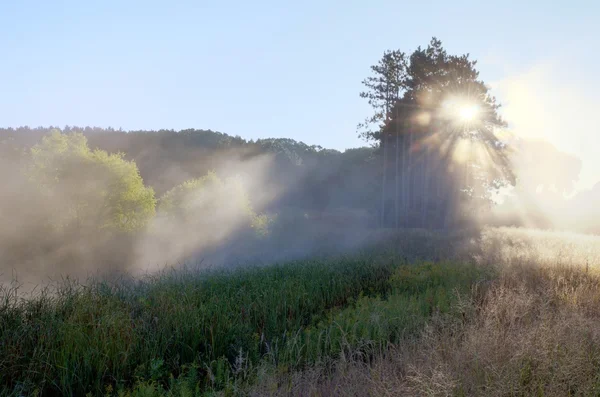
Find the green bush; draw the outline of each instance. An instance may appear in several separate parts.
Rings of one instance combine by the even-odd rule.
[[[107,229],[115,231],[133,231],[143,229],[155,214],[155,201],[153,189],[145,186],[135,163],[124,159],[122,154],[109,154],[105,151],[89,149],[86,138],[81,134],[63,134],[57,131],[45,137],[31,149],[31,165],[29,169],[29,175],[32,181],[36,183],[52,218],[52,225],[59,229],[76,228],[79,234],[90,230]]]

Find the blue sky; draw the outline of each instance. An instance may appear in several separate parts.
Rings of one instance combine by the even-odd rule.
[[[552,80],[561,79],[563,88],[576,90],[579,99],[599,90],[600,6],[593,0],[563,2],[537,1],[340,1],[132,1],[45,1],[0,1],[0,126],[90,125],[128,129],[192,128],[212,129],[247,138],[287,137],[340,150],[365,144],[356,137],[355,125],[367,116],[370,108],[358,96],[363,78],[385,50],[397,48],[408,52],[437,35],[451,53],[469,53],[478,60],[482,79],[495,84],[500,99],[511,99],[510,80],[542,68],[547,71],[537,88],[553,92]],[[585,150],[588,145],[583,140],[578,147]],[[524,110],[512,110],[523,118]]]

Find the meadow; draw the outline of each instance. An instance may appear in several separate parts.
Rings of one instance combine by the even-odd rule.
[[[595,395],[600,391],[599,272],[600,237],[517,229],[485,229],[479,238],[468,234],[442,237],[419,231],[384,237],[381,244],[363,252],[268,265],[220,269],[176,268],[136,278],[79,281],[67,279],[24,296],[16,285],[4,286],[0,294],[0,394],[8,396],[43,395],[141,396],[222,395]]]

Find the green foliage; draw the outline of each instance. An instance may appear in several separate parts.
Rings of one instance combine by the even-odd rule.
[[[340,354],[364,357],[383,351],[390,345],[415,336],[423,327],[432,314],[451,314],[457,294],[468,294],[472,285],[481,280],[489,279],[492,275],[490,271],[470,264],[454,263],[426,263],[418,265],[402,265],[391,275],[389,290],[383,295],[360,295],[356,300],[352,299],[347,307],[330,311],[327,316],[316,324],[295,335],[287,341],[286,349],[281,349],[287,356],[278,360],[280,362],[293,363],[296,367],[325,361]]]
[[[23,301],[11,290],[2,291],[0,297],[0,384],[5,388],[27,387],[27,394],[36,387],[64,395],[82,395],[89,391],[99,395],[107,384],[117,387],[132,384],[136,379],[167,384],[170,375],[177,377],[183,373],[182,364],[199,364],[198,373],[203,387],[223,385],[234,370],[236,362],[256,363],[274,346],[283,344],[287,334],[302,328],[331,308],[344,305],[350,298],[358,296],[361,292],[384,293],[393,267],[389,264],[374,264],[365,257],[338,261],[293,263],[265,268],[250,268],[233,271],[196,272],[183,270],[154,276],[141,281],[115,284],[93,283],[85,288],[68,283],[53,291],[44,291],[37,298]]]
[[[224,188],[224,184],[217,176],[214,172],[209,172],[205,177],[186,181],[165,193],[161,198],[158,205],[158,212],[170,217],[187,217],[192,212],[205,208],[209,210],[213,210],[218,207],[219,203],[214,202],[210,196],[212,194],[217,195]]]
[[[0,385],[6,390],[20,390],[27,395],[36,389],[63,395],[83,395],[90,392],[94,395],[198,395],[201,391],[220,390],[231,393],[257,376],[259,368],[265,365],[287,371],[335,358],[342,354],[371,354],[377,349],[415,334],[433,312],[449,313],[456,290],[464,291],[483,274],[478,267],[456,264],[399,266],[369,256],[333,260],[300,262],[262,268],[248,268],[231,271],[198,272],[189,270],[166,272],[137,281],[125,281],[115,284],[96,282],[84,288],[74,283],[61,284],[55,291],[44,291],[34,299],[20,300],[13,290],[4,290],[0,295]]]
[[[384,52],[383,56],[376,65],[371,66],[371,69],[374,74],[364,79],[362,84],[368,89],[360,93],[360,97],[367,99],[368,103],[374,110],[374,114],[358,125],[359,135],[367,140],[377,139],[380,135],[379,131],[387,124],[392,116],[392,110],[401,96],[402,92],[406,87],[408,62],[405,53],[397,50]],[[370,130],[373,124],[377,124],[377,130]]]
[[[152,187],[159,196],[189,179],[201,178],[212,169],[221,169],[223,165],[240,164],[243,172],[244,162],[267,157],[273,159],[273,164],[265,170],[265,181],[270,185],[290,187],[291,180],[294,188],[279,196],[272,204],[279,206],[294,206],[307,210],[328,205],[339,206],[364,207],[372,204],[369,197],[373,180],[374,171],[371,166],[373,148],[363,148],[341,152],[299,142],[292,139],[275,138],[252,141],[209,130],[192,129],[177,131],[170,130],[148,131],[125,131],[92,127],[66,127],[61,130],[64,134],[81,133],[88,139],[89,146],[113,153],[126,153],[125,158],[135,162],[146,185]],[[28,150],[45,136],[52,133],[54,127],[34,128],[21,127],[16,129],[0,129],[0,141],[10,145],[0,144],[0,151],[4,157],[5,149]],[[251,199],[255,192],[249,191]],[[323,196],[321,201],[313,199]]]
[[[155,200],[153,190],[145,186],[134,162],[125,160],[122,154],[109,154],[105,151],[89,149],[86,138],[81,134],[73,134],[69,135],[54,131],[31,149],[31,158],[30,177],[39,186],[47,204],[53,208],[54,225],[61,229],[75,227],[78,231],[104,229],[119,231],[134,231],[144,228],[155,213]]]
[[[368,130],[360,134],[367,140],[381,140],[384,128],[388,126],[390,121],[399,117],[403,119],[401,124],[412,121],[411,129],[416,124],[413,119],[419,113],[425,110],[433,111],[432,116],[444,119],[446,115],[440,111],[444,105],[456,100],[476,105],[481,109],[477,125],[471,125],[487,143],[494,144],[497,140],[491,133],[490,127],[500,127],[506,124],[499,116],[497,110],[500,106],[489,92],[489,87],[479,79],[479,73],[476,69],[477,61],[470,60],[468,55],[449,55],[443,47],[441,41],[434,37],[424,49],[419,47],[408,56],[399,50],[386,51],[376,65],[371,66],[373,75],[365,79],[362,84],[368,89],[360,93],[361,97],[367,99],[369,104],[374,110],[374,114],[358,127],[367,128],[373,124],[379,123],[377,132]],[[445,123],[452,124],[451,120],[446,119]],[[456,117],[453,113],[450,118]]]
[[[373,74],[362,82],[367,90],[359,95],[367,100],[375,113],[358,127],[362,137],[377,144],[381,153],[382,177],[380,214],[382,227],[408,227],[443,228],[468,224],[475,213],[479,215],[489,208],[494,192],[515,183],[507,147],[496,135],[497,130],[506,125],[497,112],[499,107],[486,84],[480,80],[475,61],[464,55],[449,55],[440,41],[434,37],[425,48],[419,47],[408,56],[399,51],[386,51],[377,64],[371,67]],[[459,117],[461,110],[467,107],[477,109],[477,115],[469,120]]]
[[[170,190],[161,197],[158,207],[158,214],[176,222],[178,227],[189,227],[198,230],[203,227],[214,228],[224,225],[229,226],[234,225],[238,229],[254,229],[259,236],[267,235],[271,219],[265,214],[257,214],[253,208],[248,195],[238,178],[230,178],[223,180],[218,177],[215,172],[211,171],[203,177],[186,181]]]

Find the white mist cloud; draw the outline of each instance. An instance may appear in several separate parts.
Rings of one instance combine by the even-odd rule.
[[[576,186],[580,190],[590,188],[600,180],[600,157],[597,152],[600,141],[600,124],[597,119],[600,106],[600,100],[592,94],[596,86],[600,86],[600,81],[586,81],[575,66],[566,62],[548,61],[537,65],[493,84],[493,88],[503,105],[501,109],[504,118],[509,122],[510,128],[516,136],[526,139],[542,139],[554,144],[559,150],[578,156],[582,162],[582,170]],[[593,75],[588,75],[589,79],[598,78]]]
[[[222,183],[207,183],[186,193],[182,200],[181,207],[187,209],[182,216],[167,216],[161,213],[159,204],[158,212],[147,232],[138,239],[136,246],[135,263],[131,270],[134,273],[155,270],[166,264],[188,263],[196,266],[197,262],[208,258],[214,261],[215,249],[228,250],[242,239],[252,239],[253,234],[239,236],[239,233],[248,228],[252,222],[252,215],[247,212],[246,204],[258,211],[282,194],[288,186],[274,186],[268,182],[267,175],[269,168],[273,167],[273,158],[269,155],[255,156],[249,159],[243,159],[242,153],[230,152],[225,163],[217,167],[216,177]],[[239,182],[241,189],[236,188]]]

